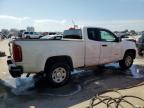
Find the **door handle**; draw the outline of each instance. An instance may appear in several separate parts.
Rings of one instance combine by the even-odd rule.
[[[101,45],[104,47],[107,47],[107,45],[105,44]]]

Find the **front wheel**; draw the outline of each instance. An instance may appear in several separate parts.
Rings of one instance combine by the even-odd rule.
[[[119,61],[119,64],[122,69],[127,69],[131,67],[133,63],[134,57],[132,56],[134,55],[130,53],[126,53],[123,59],[124,60]]]
[[[70,77],[70,67],[65,63],[56,63],[53,65],[48,69],[46,69],[46,73],[48,82],[52,87],[59,87],[64,85],[69,81]]]

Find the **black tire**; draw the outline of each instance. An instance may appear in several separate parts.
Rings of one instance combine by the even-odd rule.
[[[121,60],[120,59],[119,64],[121,68],[121,69],[125,70],[130,68],[133,64],[134,57],[132,53],[126,53],[124,56],[123,60]]]
[[[53,87],[60,87],[66,84],[66,82],[67,84],[70,78],[70,74],[71,76],[70,71],[70,67],[65,63],[53,63],[55,64],[51,65],[52,66],[47,68],[47,66],[45,70],[46,74],[46,78],[48,82],[49,85]]]

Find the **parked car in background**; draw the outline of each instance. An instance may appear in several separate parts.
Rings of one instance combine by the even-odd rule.
[[[142,56],[144,55],[144,35],[142,35],[138,40],[136,44],[138,49],[138,53],[141,57]]]
[[[6,35],[2,35],[1,33],[0,38],[1,39],[7,39],[7,36]]]
[[[47,35],[42,37],[39,39],[43,39],[56,40],[61,40],[63,36],[61,35]]]
[[[41,37],[42,37],[42,35],[36,32],[25,32],[22,34],[22,38],[29,39],[37,39]]]
[[[121,36],[122,40],[131,41],[135,43],[136,43],[136,39],[132,36]]]

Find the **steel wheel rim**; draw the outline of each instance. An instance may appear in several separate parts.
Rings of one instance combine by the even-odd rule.
[[[131,56],[127,56],[125,62],[126,66],[130,66],[132,62],[132,60]]]
[[[66,77],[67,73],[65,69],[61,67],[57,67],[59,68],[54,69],[52,73],[52,80],[57,83],[60,83],[64,81]]]

